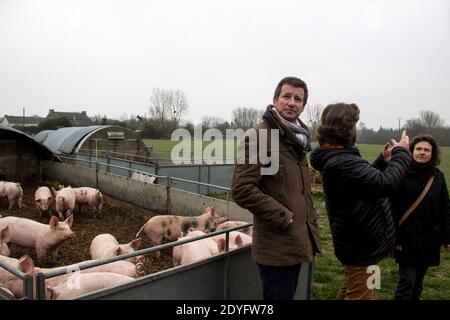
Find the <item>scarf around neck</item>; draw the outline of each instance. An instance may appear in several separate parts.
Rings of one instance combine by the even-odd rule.
[[[295,123],[289,121],[283,118],[279,113],[275,107],[272,107],[272,109],[277,115],[281,122],[291,130],[292,130],[299,141],[306,151],[308,152],[312,150],[311,146],[308,142],[308,139],[310,135],[308,131],[301,126],[297,119],[296,118]]]

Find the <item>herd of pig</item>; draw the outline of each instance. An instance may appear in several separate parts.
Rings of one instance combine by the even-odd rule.
[[[71,229],[74,219],[74,213],[79,212],[81,205],[88,205],[94,214],[101,214],[103,203],[103,197],[100,190],[87,187],[74,188],[60,185],[57,189],[45,187],[38,187],[35,193],[35,202],[41,218],[46,214],[50,217],[49,223],[45,224],[29,219],[11,216],[4,217],[0,216],[0,261],[16,268],[26,274],[35,275],[40,272],[44,273],[65,268],[66,274],[46,280],[46,299],[72,299],[91,292],[119,285],[144,275],[144,256],[135,256],[131,258],[83,270],[78,273],[72,273],[75,265],[63,266],[50,269],[36,267],[30,256],[24,255],[18,259],[10,258],[9,242],[19,246],[35,249],[38,262],[42,262],[49,257],[56,262],[59,247],[64,241],[76,236]],[[143,233],[147,236],[153,245],[158,245],[166,241],[172,242],[187,238],[193,238],[204,235],[209,232],[242,225],[246,222],[230,221],[215,212],[214,208],[206,207],[201,215],[193,217],[170,215],[157,215],[152,217],[138,231],[134,240],[125,244],[119,244],[114,236],[106,233],[95,236],[90,246],[91,261],[112,257],[138,250],[141,244],[139,236]],[[173,265],[183,265],[207,258],[225,250],[225,234],[221,234],[173,247]],[[23,297],[23,281],[0,267],[0,288],[17,298]],[[15,201],[22,208],[23,191],[19,183],[0,181],[0,199],[7,198],[10,211]],[[230,250],[251,243],[251,228],[243,232],[231,231],[228,246]],[[52,214],[53,203],[57,215]],[[78,212],[74,209],[78,203]],[[155,253],[159,258],[159,252]]]

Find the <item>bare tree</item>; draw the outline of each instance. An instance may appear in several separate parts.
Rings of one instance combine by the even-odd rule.
[[[258,122],[262,120],[262,115],[264,114],[264,110],[259,110],[252,108],[241,107],[233,110],[232,113],[232,117],[235,128],[240,128],[244,130],[250,129],[255,126]]]
[[[171,106],[171,119],[176,121],[177,122],[181,121],[181,116],[186,112],[188,107],[188,103],[186,95],[180,90],[176,90],[173,94],[173,100]]]
[[[314,104],[316,105],[308,105],[305,107],[307,120],[307,124],[313,137],[315,137],[316,133],[316,130],[319,124],[321,115],[323,110],[323,105],[319,104]]]
[[[150,99],[151,104],[149,110],[152,117],[157,120],[163,122],[167,120],[173,120],[177,122],[181,120],[182,115],[186,112],[188,107],[188,103],[186,95],[180,90],[170,90],[155,88],[152,95]]]
[[[420,120],[423,126],[427,128],[427,129],[431,129],[441,127],[443,127],[445,123],[444,119],[441,119],[440,115],[438,113],[428,110],[424,110],[426,111],[420,111]]]

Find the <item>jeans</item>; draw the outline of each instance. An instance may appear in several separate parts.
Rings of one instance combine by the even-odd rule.
[[[263,300],[293,300],[296,291],[301,264],[289,266],[267,266],[258,264],[263,291]]]
[[[399,264],[399,279],[395,296],[395,300],[419,300],[421,294],[423,289],[423,280],[426,273],[428,267],[420,267],[409,265]]]

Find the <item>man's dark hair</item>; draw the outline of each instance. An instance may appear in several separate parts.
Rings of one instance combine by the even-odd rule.
[[[306,83],[302,80],[298,78],[294,77],[284,77],[278,84],[275,90],[274,95],[274,100],[278,98],[281,92],[281,89],[284,84],[288,84],[294,87],[301,88],[303,88],[304,92],[305,92],[303,105],[306,105],[308,97],[308,89]]]
[[[418,135],[414,137],[410,143],[410,147],[409,148],[411,153],[413,153],[416,144],[420,142],[425,141],[429,143],[432,147],[432,153],[431,157],[430,162],[435,162],[436,166],[440,164],[441,158],[440,160],[440,155],[441,153],[440,148],[435,138],[432,136],[428,134],[421,134],[423,135]]]
[[[328,105],[322,112],[320,123],[317,129],[317,138],[320,145],[326,143],[346,146],[350,146],[354,144],[356,140],[356,130],[355,126],[359,118],[360,110],[356,104],[337,103]]]

